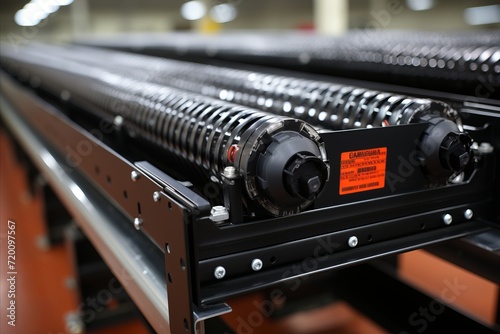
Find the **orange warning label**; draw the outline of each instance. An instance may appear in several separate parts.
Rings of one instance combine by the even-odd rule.
[[[340,170],[340,181],[339,194],[342,195],[376,189],[383,188],[385,183],[387,148],[382,147],[356,151],[346,152],[341,153]]]

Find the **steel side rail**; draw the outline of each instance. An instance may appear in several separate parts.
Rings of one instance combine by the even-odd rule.
[[[0,96],[0,113],[5,123],[10,129],[35,165],[47,180],[68,210],[127,292],[155,330],[160,333],[170,333],[167,292],[164,275],[158,265],[153,262],[138,241],[131,224],[118,224],[117,219],[126,219],[116,209],[112,212],[103,209],[102,201],[96,191],[92,191],[82,178],[74,173],[70,176],[65,171],[58,157],[42,144],[40,137],[36,134],[16,112],[4,96]]]

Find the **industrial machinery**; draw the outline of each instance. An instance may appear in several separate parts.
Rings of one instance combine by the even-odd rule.
[[[500,102],[493,99],[495,93],[470,100],[461,95],[283,70],[292,58],[302,59],[303,69],[334,71],[346,61],[346,55],[360,55],[358,72],[379,78],[371,63],[389,51],[379,46],[392,47],[385,37],[400,47],[401,35],[394,33],[369,44],[361,34],[347,49],[345,39],[297,36],[252,36],[264,49],[235,48],[238,34],[211,38],[207,47],[204,39],[184,34],[170,36],[165,44],[134,44],[89,41],[63,46],[36,43],[17,49],[1,47],[3,120],[15,132],[30,128],[59,162],[61,172],[88,185],[129,221],[124,231],[133,226],[143,243],[155,245],[151,252],[164,255],[167,296],[155,296],[157,303],[141,301],[139,307],[156,330],[177,333],[203,332],[203,320],[230,311],[226,298],[386,256],[498,227],[498,167],[494,165],[500,144],[498,135]],[[484,41],[483,53],[473,56],[489,66],[480,66],[489,85],[498,84],[498,44],[496,35],[484,34],[478,41]],[[120,242],[97,236],[100,224],[96,221],[85,229],[116,275]],[[453,48],[455,53],[445,52],[447,64],[468,58],[461,48]],[[89,201],[79,186],[68,187],[79,203]],[[467,78],[461,92],[467,91],[477,77],[467,71],[456,74]],[[438,60],[442,80],[456,80],[452,66],[445,71]],[[139,282],[127,290],[133,300],[140,300]],[[418,38],[414,49],[402,48],[416,58],[422,54],[415,51],[424,41]],[[108,48],[162,55],[170,59],[106,49]],[[400,68],[392,60],[386,64],[395,78]],[[417,66],[411,59],[404,62],[400,77],[406,78],[407,65]],[[273,65],[280,61],[276,67],[257,67],[248,64]],[[439,44],[441,39],[434,35],[429,43]],[[138,282],[149,277],[138,274]]]
[[[220,36],[207,36],[183,33],[171,34],[169,39],[162,35],[138,35],[78,41],[79,43],[113,49],[178,59],[188,59],[200,62],[230,61],[247,64],[264,65],[313,73],[324,74],[360,79],[380,83],[386,83],[477,97],[498,99],[500,46],[498,30],[447,32],[418,32],[364,29],[350,31],[337,37],[304,33],[273,33],[261,34],[253,32],[239,32],[227,33]]]

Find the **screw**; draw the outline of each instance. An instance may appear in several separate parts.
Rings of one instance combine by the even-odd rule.
[[[254,271],[259,271],[263,266],[263,262],[259,259],[257,258],[252,261],[251,266]]]
[[[69,289],[76,289],[78,285],[76,279],[73,277],[67,277],[65,280],[65,286]]]
[[[210,215],[210,219],[215,222],[219,222],[224,221],[229,219],[229,213],[227,208],[223,206],[214,206],[211,210]]]
[[[298,58],[301,64],[305,64],[309,63],[311,59],[311,55],[310,55],[307,53],[301,53]]]
[[[133,223],[136,230],[140,230],[141,227],[143,223],[143,220],[142,219],[137,217],[138,218],[135,218]]]
[[[85,329],[85,326],[82,320],[79,316],[80,315],[73,313],[69,313],[71,314],[66,315],[66,328],[68,332],[68,333],[75,334],[79,334],[84,333]]]
[[[116,127],[119,128],[122,126],[124,120],[122,116],[118,115],[114,118],[113,122]]]
[[[450,214],[447,214],[443,215],[442,219],[443,221],[446,225],[450,225],[452,223],[453,219],[451,215]]]
[[[470,220],[473,216],[473,211],[470,209],[466,209],[464,213],[464,217],[468,220]]]
[[[41,235],[36,238],[36,243],[38,248],[45,251],[50,249],[50,240],[48,236],[46,235]]]
[[[159,191],[155,191],[153,194],[153,198],[154,202],[159,202],[161,199],[161,193]]]
[[[235,167],[231,166],[228,166],[224,168],[224,170],[223,175],[228,179],[232,179],[236,177],[237,176],[237,172]]]
[[[460,173],[450,181],[453,183],[459,183],[463,182],[465,178],[465,174],[463,172],[461,173]]]
[[[133,182],[134,180],[134,182],[138,180],[140,178],[140,174],[136,171],[135,170],[131,172],[131,178]]]
[[[69,91],[65,90],[63,90],[60,95],[60,98],[64,101],[68,101],[70,99],[71,95]]]
[[[217,266],[214,271],[214,275],[216,279],[221,279],[225,276],[226,272],[225,268],[221,266]]]
[[[358,243],[358,238],[355,236],[351,236],[348,240],[348,245],[353,248],[354,247],[356,247]]]
[[[478,148],[479,153],[483,154],[492,153],[494,150],[494,148],[490,143],[486,142],[481,142]]]
[[[66,324],[68,331],[68,332],[72,334],[80,334],[84,332],[83,326],[81,324],[74,322],[70,322]]]

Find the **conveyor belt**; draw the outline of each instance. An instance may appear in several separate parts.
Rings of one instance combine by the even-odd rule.
[[[194,59],[202,62],[211,59],[229,60],[242,63],[265,65],[373,81],[390,83],[491,98],[499,98],[500,76],[500,35],[499,30],[449,33],[378,30],[364,30],[350,31],[339,37],[317,35],[309,33],[273,33],[237,32],[211,36],[196,35],[183,33],[145,36],[137,35],[98,39],[82,40],[78,43],[139,53],[184,59]]]
[[[226,172],[227,167],[236,169],[230,175],[243,176],[247,196],[276,217],[289,212],[299,212],[311,205],[329,178],[329,163],[324,143],[314,128],[304,121],[330,129],[337,129],[384,126],[413,123],[429,123],[429,130],[420,138],[422,155],[418,159],[425,161],[425,170],[438,179],[457,176],[470,161],[470,139],[463,131],[458,114],[446,104],[427,99],[418,99],[359,88],[249,72],[122,53],[77,47],[70,48],[42,45],[24,47],[20,55],[7,52],[2,56],[3,66],[21,80],[63,99],[102,119],[113,119],[116,125],[125,128],[131,137],[139,137],[165,150],[183,168],[217,179]],[[235,105],[222,100],[230,100],[247,106]],[[265,110],[248,109],[247,105]],[[218,97],[218,100],[203,95]]]
[[[44,90],[56,96],[61,94],[74,105],[86,107],[101,119],[110,118],[123,125],[132,137],[138,136],[164,149],[183,166],[195,172],[200,169],[218,178],[226,167],[234,167],[237,173],[243,176],[246,189],[250,199],[256,201],[269,212],[277,216],[288,210],[299,211],[311,204],[328,179],[329,167],[323,142],[313,127],[300,120],[274,115],[153,83],[140,76],[127,76],[106,66],[89,65],[60,57],[57,52],[48,53],[44,48],[27,49],[21,56],[9,55],[3,58],[7,63],[6,67],[21,77],[27,75],[30,81],[35,80]],[[276,187],[266,185],[275,183],[271,175],[276,169],[279,174]],[[281,152],[280,156],[266,154],[268,149]],[[267,183],[259,189],[256,182]],[[87,56],[93,56],[89,49]],[[260,160],[260,155],[267,155]]]
[[[151,83],[155,83],[212,97],[279,115],[301,119],[313,125],[327,129],[342,129],[361,128],[405,124],[418,121],[419,117],[429,113],[438,115],[456,121],[460,128],[461,122],[455,110],[440,102],[429,99],[417,98],[345,85],[248,71],[145,56],[133,55],[126,53],[75,47],[61,48],[56,49],[43,45],[43,49],[76,62],[95,67],[102,67],[105,63],[107,68],[124,76],[143,79]]]

